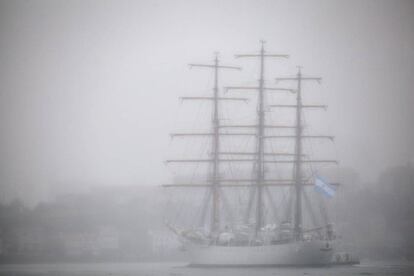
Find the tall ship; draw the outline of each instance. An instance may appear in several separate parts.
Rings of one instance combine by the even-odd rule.
[[[331,264],[335,250],[335,232],[327,214],[325,201],[334,194],[338,184],[326,181],[317,171],[317,166],[335,164],[337,160],[325,159],[315,159],[306,151],[305,143],[321,139],[333,140],[333,136],[308,133],[308,126],[304,119],[304,114],[308,111],[326,109],[326,105],[303,102],[303,83],[308,82],[320,82],[322,78],[303,75],[300,67],[295,75],[291,76],[266,79],[266,61],[272,59],[276,60],[289,58],[289,55],[268,53],[262,40],[260,49],[257,53],[236,55],[237,59],[252,59],[258,63],[258,79],[253,85],[231,86],[222,86],[219,82],[221,72],[226,70],[241,70],[240,67],[221,64],[217,55],[211,64],[191,64],[189,66],[213,70],[213,86],[208,95],[182,97],[182,101],[207,102],[210,109],[211,123],[201,131],[172,133],[171,137],[175,139],[201,139],[207,142],[204,147],[205,156],[165,160],[169,166],[204,167],[204,177],[181,177],[169,184],[162,185],[167,189],[186,196],[193,203],[183,208],[198,222],[191,225],[187,222],[182,225],[170,217],[165,223],[177,236],[190,257],[190,264],[198,266],[278,266],[285,265],[300,266],[326,265]],[[250,111],[237,116],[251,118],[249,122],[230,120],[224,116],[226,105],[242,103],[246,101]],[[275,118],[273,112],[283,111],[286,115]],[[243,142],[233,142],[237,140],[247,139],[249,146],[242,147]],[[240,93],[250,93],[250,97],[239,97]],[[283,96],[278,99],[269,95],[279,94]]]

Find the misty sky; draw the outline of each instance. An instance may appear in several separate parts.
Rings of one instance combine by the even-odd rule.
[[[291,59],[275,71],[286,74],[294,74],[296,64],[304,65],[304,72],[324,77],[321,89],[327,95],[324,99],[329,106],[326,123],[336,139],[335,147],[342,166],[353,168],[367,181],[373,181],[384,168],[414,162],[414,144],[413,117],[414,96],[412,85],[414,78],[414,1],[283,1],[237,0],[181,1],[0,1],[0,200],[9,200],[16,196],[32,202],[51,198],[55,193],[73,191],[96,185],[158,185],[169,181],[168,169],[163,163],[170,146],[168,133],[174,128],[180,95],[195,95],[204,92],[211,84],[211,74],[189,71],[187,65],[191,62],[210,62],[214,51],[219,51],[224,63],[249,65],[246,75],[255,68],[251,64],[232,59],[234,54],[257,51],[260,39],[266,39],[269,51],[291,54]],[[230,79],[239,80],[233,73]]]

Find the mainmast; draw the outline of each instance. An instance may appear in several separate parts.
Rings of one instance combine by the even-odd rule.
[[[256,126],[256,173],[254,184],[255,183],[257,193],[256,208],[256,219],[255,236],[263,225],[264,218],[263,217],[263,188],[265,183],[264,154],[265,123],[266,122],[265,115],[265,109],[266,103],[265,92],[266,90],[281,91],[291,91],[290,89],[278,88],[269,88],[265,87],[265,58],[269,57],[284,58],[288,58],[288,55],[272,54],[266,54],[264,47],[265,41],[261,40],[261,48],[259,54],[250,54],[236,55],[236,58],[247,58],[254,57],[259,58],[260,66],[260,77],[258,81],[258,87],[227,87],[227,89],[252,89],[258,91],[257,125]]]

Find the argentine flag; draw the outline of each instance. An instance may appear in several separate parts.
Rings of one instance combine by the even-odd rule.
[[[335,194],[336,191],[334,186],[330,184],[323,179],[319,176],[316,175],[315,178],[314,183],[315,187],[314,185],[316,191],[323,194],[324,196],[328,198],[332,198]]]

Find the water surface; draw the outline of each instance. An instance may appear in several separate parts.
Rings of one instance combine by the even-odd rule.
[[[66,276],[70,275],[81,276],[130,276],[134,275],[153,276],[206,276],[210,275],[219,276],[279,276],[313,276],[334,276],[357,275],[397,275],[410,276],[414,275],[414,263],[378,262],[364,262],[360,265],[348,266],[339,266],[312,268],[275,267],[259,268],[197,268],[189,267],[184,263],[167,263],[162,263],[68,263],[46,264],[12,264],[0,266],[0,276],[41,276],[45,275],[50,276]]]

